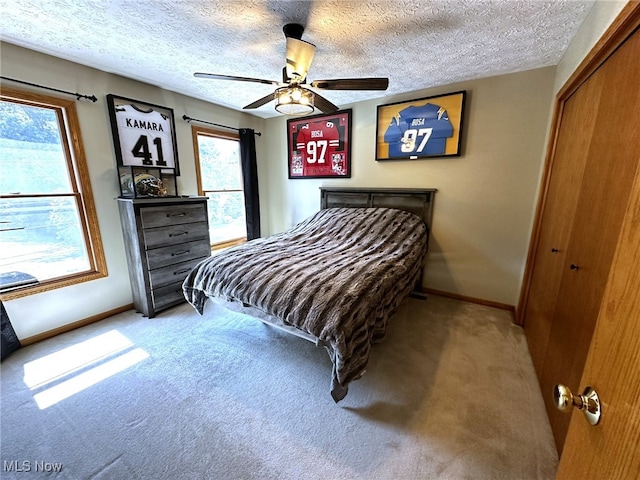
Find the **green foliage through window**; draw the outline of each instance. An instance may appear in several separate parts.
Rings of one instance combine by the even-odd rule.
[[[80,217],[79,192],[74,190],[70,175],[74,175],[72,164],[66,156],[56,109],[23,104],[2,100],[0,104],[0,193],[0,243],[0,274],[11,272],[20,272],[28,274],[42,281],[86,271],[91,267],[83,233],[83,221]]]
[[[201,190],[208,198],[209,223],[211,240],[212,244],[226,242],[246,238],[246,225],[242,175],[239,150],[239,140],[226,138],[200,132],[197,136],[197,144],[200,173]]]

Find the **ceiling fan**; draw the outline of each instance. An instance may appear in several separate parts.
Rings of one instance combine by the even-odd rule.
[[[389,82],[388,78],[357,78],[318,80],[306,83],[307,74],[315,54],[316,46],[301,39],[304,29],[302,25],[294,23],[289,23],[282,28],[286,39],[286,65],[283,69],[282,82],[272,80],[198,72],[194,73],[194,77],[221,80],[229,80],[249,82],[273,85],[278,86],[274,92],[259,99],[242,109],[256,109],[274,100],[276,101],[276,111],[291,115],[301,115],[308,114],[314,111],[314,107],[324,113],[330,113],[340,109],[327,99],[313,91],[309,87],[320,90],[387,90]]]

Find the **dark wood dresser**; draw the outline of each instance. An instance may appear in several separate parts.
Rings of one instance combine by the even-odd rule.
[[[139,199],[118,198],[118,203],[130,276],[134,308],[151,319],[160,311],[185,301],[182,291],[182,283],[189,271],[198,263],[211,255],[206,197],[175,197],[164,199]]]

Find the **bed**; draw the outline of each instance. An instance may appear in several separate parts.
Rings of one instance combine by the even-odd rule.
[[[371,345],[384,337],[388,321],[402,301],[420,286],[430,230],[435,189],[328,188],[321,189],[321,210],[284,232],[230,248],[203,261],[190,272],[183,284],[185,299],[202,315],[206,302],[212,300],[325,347],[333,364],[330,393],[336,403],[347,395],[349,384],[363,375],[367,364]]]

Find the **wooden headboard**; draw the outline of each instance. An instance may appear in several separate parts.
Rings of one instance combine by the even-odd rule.
[[[437,189],[391,188],[368,188],[354,187],[350,188],[328,187],[321,187],[321,209],[340,207],[348,207],[352,208],[363,207],[381,207],[394,208],[411,212],[421,217],[431,231],[434,196]]]

